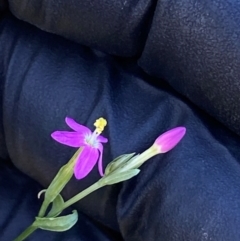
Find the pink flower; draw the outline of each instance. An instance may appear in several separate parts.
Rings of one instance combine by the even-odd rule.
[[[94,125],[96,126],[96,130],[93,132],[88,128],[84,126],[79,124],[72,119],[66,116],[65,120],[66,124],[74,131],[56,131],[51,134],[51,137],[58,142],[65,145],[78,148],[80,147],[84,147],[83,150],[76,161],[74,168],[74,174],[77,179],[81,179],[87,176],[96,164],[98,160],[98,169],[101,176],[103,176],[102,159],[103,147],[102,143],[107,143],[108,139],[100,135],[107,123],[105,119],[101,118],[96,121]]]
[[[186,132],[186,128],[184,127],[176,127],[164,133],[158,137],[155,141],[153,145],[158,148],[158,153],[165,153],[169,151],[175,147],[180,141],[182,139]]]

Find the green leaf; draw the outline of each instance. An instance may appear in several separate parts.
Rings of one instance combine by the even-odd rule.
[[[128,171],[114,173],[111,175],[107,176],[103,178],[102,179],[101,181],[106,185],[110,185],[124,181],[129,179],[137,175],[140,171],[139,169],[132,169],[130,170],[126,170]]]
[[[54,200],[52,204],[52,208],[51,209],[47,216],[48,217],[54,217],[58,216],[61,212],[61,211],[57,213],[56,212],[57,210],[61,210],[61,208],[64,204],[64,201],[61,195],[59,194]]]
[[[33,226],[41,229],[50,231],[61,232],[68,230],[75,225],[78,219],[78,214],[76,210],[74,210],[73,213],[68,215],[54,218],[48,217],[50,218],[42,218],[36,217],[36,219],[34,223],[33,222]]]
[[[131,159],[135,154],[136,153],[131,153],[129,154],[125,154],[120,156],[116,158],[111,162],[108,164],[105,170],[105,175],[107,175],[116,170],[121,166],[123,165]]]

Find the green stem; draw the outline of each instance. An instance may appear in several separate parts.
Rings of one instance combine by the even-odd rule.
[[[38,212],[38,217],[43,217],[44,216],[46,211],[48,207],[49,202],[45,201],[47,200],[45,198],[40,209],[39,214]]]
[[[105,185],[100,183],[101,179],[100,180],[89,187],[76,195],[67,201],[66,201],[62,207],[57,210],[56,211],[53,215],[54,216],[55,214],[59,214],[59,212],[61,212],[68,207],[77,202],[86,196],[98,189],[99,189]]]
[[[89,187],[73,197],[64,203],[63,208],[64,209],[65,209],[73,204],[77,202],[86,196],[100,188],[104,186],[102,185],[98,182],[95,183]]]
[[[25,239],[34,232],[37,228],[38,227],[35,227],[31,225],[23,231],[16,239],[13,240],[16,241],[23,241]]]
[[[89,187],[73,197],[64,203],[64,204],[60,209],[56,210],[55,214],[52,215],[59,214],[57,213],[61,212],[68,207],[77,202],[89,194],[100,188],[104,186],[104,184],[101,184],[100,180]],[[21,241],[28,237],[31,234],[38,228],[36,227],[30,226],[20,234],[14,241]],[[39,213],[41,216],[46,211],[44,207],[46,206],[44,205],[42,205],[42,206]]]
[[[132,169],[139,168],[144,162],[157,154],[158,154],[158,153],[154,147],[153,146],[149,148],[142,153],[138,156],[136,158],[132,158],[122,169],[121,167],[121,172],[122,172]]]

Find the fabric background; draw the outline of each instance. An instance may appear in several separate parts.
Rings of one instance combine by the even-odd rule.
[[[181,143],[172,151],[167,154],[155,157],[142,167],[140,175],[122,184],[104,188],[83,199],[76,207],[81,213],[111,230],[117,240],[121,240],[120,234],[125,241],[166,240],[170,241],[189,240],[224,240],[234,241],[240,239],[240,232],[238,228],[240,223],[239,206],[240,193],[239,186],[240,179],[239,154],[239,137],[193,104],[163,81],[149,76],[137,65],[136,60],[114,57],[40,30],[11,16],[6,16],[0,23],[0,62],[2,94],[3,131],[1,135],[6,144],[6,148],[14,166],[29,178],[12,168],[11,172],[2,168],[7,178],[17,180],[23,178],[23,183],[30,183],[26,180],[34,180],[45,188],[59,168],[73,154],[74,149],[56,143],[50,137],[50,133],[56,129],[67,130],[64,120],[65,116],[71,116],[81,123],[90,127],[96,118],[103,116],[108,119],[108,127],[105,133],[111,143],[104,148],[104,165],[118,155],[135,151],[141,152],[149,146],[159,134],[177,125],[184,125],[187,129],[187,134]],[[79,182],[73,180],[63,193],[65,199],[88,186],[99,178],[96,167],[89,177]],[[22,201],[27,203],[35,197],[40,187],[33,182],[28,189],[33,191]],[[81,233],[87,230],[80,224],[72,232],[73,240],[81,240]],[[7,229],[0,225],[6,241],[12,236],[12,229]],[[19,193],[8,194],[9,187],[3,191],[6,199]],[[99,234],[96,240],[108,240],[109,236]],[[48,240],[54,240],[55,236],[48,236]],[[4,156],[5,148],[1,149],[1,155]],[[21,218],[27,215],[25,209]],[[16,230],[20,229],[15,220]],[[13,218],[6,214],[9,221]],[[15,187],[14,182],[8,182]],[[34,211],[36,206],[31,206]],[[3,182],[0,188],[4,188]]]
[[[189,0],[185,1],[179,0],[131,0],[117,1],[101,0],[70,1],[66,0],[43,1],[30,0],[9,0],[9,8],[15,16],[36,26],[45,31],[57,34],[87,46],[115,55],[125,57],[140,57],[139,64],[147,73],[160,79],[157,81],[166,81],[176,90],[202,109],[235,132],[240,134],[239,70],[240,60],[240,29],[239,22],[240,2],[235,0]]]
[[[11,11],[15,16],[36,26],[43,30],[63,36],[68,39],[73,40],[81,44],[98,49],[110,54],[127,57],[130,57],[141,53],[152,18],[156,3],[156,1],[147,0],[117,1],[105,0],[101,1],[95,0],[78,1],[58,0],[49,1],[45,0],[41,1],[33,0],[30,1],[26,0],[9,0],[9,6]]]
[[[143,53],[139,61],[139,65],[150,75],[166,80],[176,90],[209,114],[238,134],[240,134],[240,104],[239,100],[240,84],[240,74],[239,70],[240,62],[240,14],[240,2],[228,0],[200,1],[190,0],[184,1],[164,0],[158,2],[151,27]]]

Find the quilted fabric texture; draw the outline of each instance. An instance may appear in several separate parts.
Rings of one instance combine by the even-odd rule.
[[[240,87],[239,82],[240,76],[239,72],[240,58],[240,44],[239,40],[240,32],[239,22],[240,2],[235,0],[215,0],[211,1],[205,0],[189,0],[185,1],[179,0],[126,0],[118,1],[106,0],[102,1],[94,0],[77,1],[61,0],[48,1],[44,0],[39,1],[35,0],[9,0],[10,9],[18,18],[33,24],[46,31],[60,35],[84,45],[92,47],[114,55],[132,57],[141,55],[139,65],[149,74],[168,82],[178,91],[236,133],[240,134],[240,112],[239,95]]]
[[[60,0],[55,0],[51,1],[45,0],[34,0],[30,1],[26,0],[9,0],[9,7],[15,16],[36,26],[46,31],[60,35],[84,45],[99,49],[107,53],[128,57],[140,54],[144,44],[152,18],[156,3],[151,0],[123,0],[119,1],[105,0],[101,1],[95,0],[76,1]]]
[[[54,142],[50,137],[50,133],[57,129],[67,129],[64,120],[65,116],[71,116],[81,123],[90,127],[96,118],[103,116],[108,119],[108,127],[104,133],[110,140],[104,151],[104,165],[118,155],[135,151],[141,152],[149,146],[159,134],[177,125],[184,125],[187,129],[187,134],[181,143],[172,151],[167,154],[157,156],[142,166],[140,175],[124,183],[104,188],[88,196],[75,206],[81,214],[88,216],[91,227],[85,228],[85,216],[81,219],[79,224],[70,232],[72,240],[100,240],[149,241],[156,240],[179,241],[200,241],[204,240],[219,241],[233,241],[240,240],[240,213],[240,194],[239,137],[214,119],[199,109],[165,83],[146,75],[138,65],[135,59],[125,59],[111,56],[80,45],[40,30],[11,16],[7,16],[0,23],[0,82],[2,86],[2,97],[3,129],[1,135],[7,146],[1,150],[2,154],[7,151],[13,163],[25,176],[13,168],[1,167],[2,176],[6,175],[6,181],[0,183],[4,198],[1,205],[6,205],[6,200],[20,199],[19,193],[7,193],[15,186],[29,186],[29,194],[23,199],[22,210],[15,219],[4,208],[1,212],[12,226],[19,230],[19,221],[25,217],[28,222],[35,214],[38,203],[30,205],[31,213],[27,212],[25,205],[33,200],[41,186],[46,187],[59,168],[73,154],[74,150]],[[63,197],[67,198],[88,186],[99,178],[96,167],[87,178],[80,181],[73,180],[64,192]],[[6,241],[12,239],[13,228],[7,227],[6,222],[0,226]],[[42,231],[39,237],[46,237],[46,240],[61,240],[58,234],[47,234]],[[69,240],[65,236],[61,236],[62,240]],[[99,223],[95,230],[95,222]]]
[[[240,104],[239,100],[240,84],[239,85],[240,73],[239,69],[240,63],[240,14],[240,2],[229,0],[200,1],[190,0],[183,1],[167,0],[162,0],[158,2],[151,27],[145,47],[139,63],[147,73],[153,76],[167,80],[176,90],[223,123],[235,132],[240,134]]]

